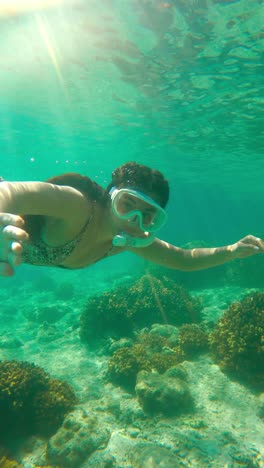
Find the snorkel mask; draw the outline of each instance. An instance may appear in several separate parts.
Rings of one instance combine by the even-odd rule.
[[[110,192],[112,204],[112,211],[117,218],[121,220],[126,221],[132,225],[136,223],[144,234],[144,237],[135,237],[129,234],[124,231],[114,237],[112,242],[114,246],[127,247],[145,247],[149,245],[154,241],[156,232],[164,225],[167,219],[167,214],[153,199],[142,193],[136,190],[130,189],[118,189],[114,186]]]

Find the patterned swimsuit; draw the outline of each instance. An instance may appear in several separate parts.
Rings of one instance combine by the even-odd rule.
[[[92,215],[87,221],[77,236],[77,237],[61,246],[56,246],[56,247],[46,244],[43,240],[39,238],[36,242],[32,243],[28,242],[23,244],[23,248],[22,261],[29,264],[33,265],[46,266],[55,266],[63,268],[72,268],[61,265],[72,252],[82,239],[84,233],[92,218]]]

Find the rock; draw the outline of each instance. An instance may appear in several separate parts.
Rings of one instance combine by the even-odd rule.
[[[179,468],[184,466],[181,461],[173,451],[163,446],[156,444],[141,443],[134,447],[134,448],[130,458],[133,464],[133,468],[148,468],[152,467],[159,468]]]
[[[54,304],[46,304],[42,306],[33,306],[32,308],[26,309],[23,312],[24,316],[29,320],[33,322],[41,323],[45,322],[49,323],[53,323],[57,322],[63,318],[66,314],[70,312],[70,308],[66,306],[63,302],[58,302]]]
[[[47,447],[47,461],[54,466],[58,465],[65,468],[79,468],[85,460],[95,451],[100,447],[105,446],[109,440],[110,434],[109,430],[100,423],[99,425],[97,418],[87,414],[81,409],[77,409],[66,417],[62,426],[53,437],[49,440]]]
[[[105,450],[94,452],[89,458],[82,466],[82,468],[121,468],[134,468],[130,463],[130,454],[134,453],[134,448],[136,445],[136,441],[123,434],[122,431],[113,431],[110,438],[107,448]]]
[[[183,364],[179,364],[179,365],[172,367],[171,368],[167,370],[166,375],[168,377],[182,379],[180,380],[186,381],[187,379],[187,372],[184,367]]]
[[[24,346],[24,344],[19,338],[12,336],[3,336],[5,337],[0,337],[0,346],[1,348],[10,349],[15,349]]]
[[[189,407],[192,407],[192,400],[187,383],[178,377],[171,377],[166,373],[162,375],[155,372],[142,371],[138,373],[136,386],[135,389],[140,404],[146,413],[162,413],[166,415],[174,415],[183,410]]]

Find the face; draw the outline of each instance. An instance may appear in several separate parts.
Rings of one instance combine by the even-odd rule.
[[[164,216],[162,208],[150,197],[145,194],[133,190],[125,189],[116,189],[112,195],[112,209],[115,215],[115,225],[117,225],[119,229],[123,230],[132,235],[139,237],[144,237],[146,232],[151,232],[156,231],[156,226],[158,227],[160,222]]]
[[[118,210],[121,215],[126,215],[127,213],[139,211],[142,216],[142,225],[146,226],[150,225],[156,213],[155,208],[151,206],[147,203],[129,194],[124,194],[122,198],[118,204]],[[139,225],[140,218],[136,214],[130,218],[126,221],[130,224]]]

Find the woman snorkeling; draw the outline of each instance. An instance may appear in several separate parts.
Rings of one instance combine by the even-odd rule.
[[[249,235],[233,244],[221,247],[207,248],[182,249],[157,238],[157,233],[167,220],[165,209],[169,196],[168,182],[159,171],[134,162],[129,162],[114,170],[110,184],[105,189],[87,177],[72,173],[54,177],[44,182],[9,182],[2,180],[0,186],[0,276],[13,276],[15,267],[23,263],[74,269],[86,267],[108,256],[130,251],[154,263],[174,269],[189,271],[204,269],[223,264],[235,259],[247,257],[264,251],[264,243],[262,239]]]

